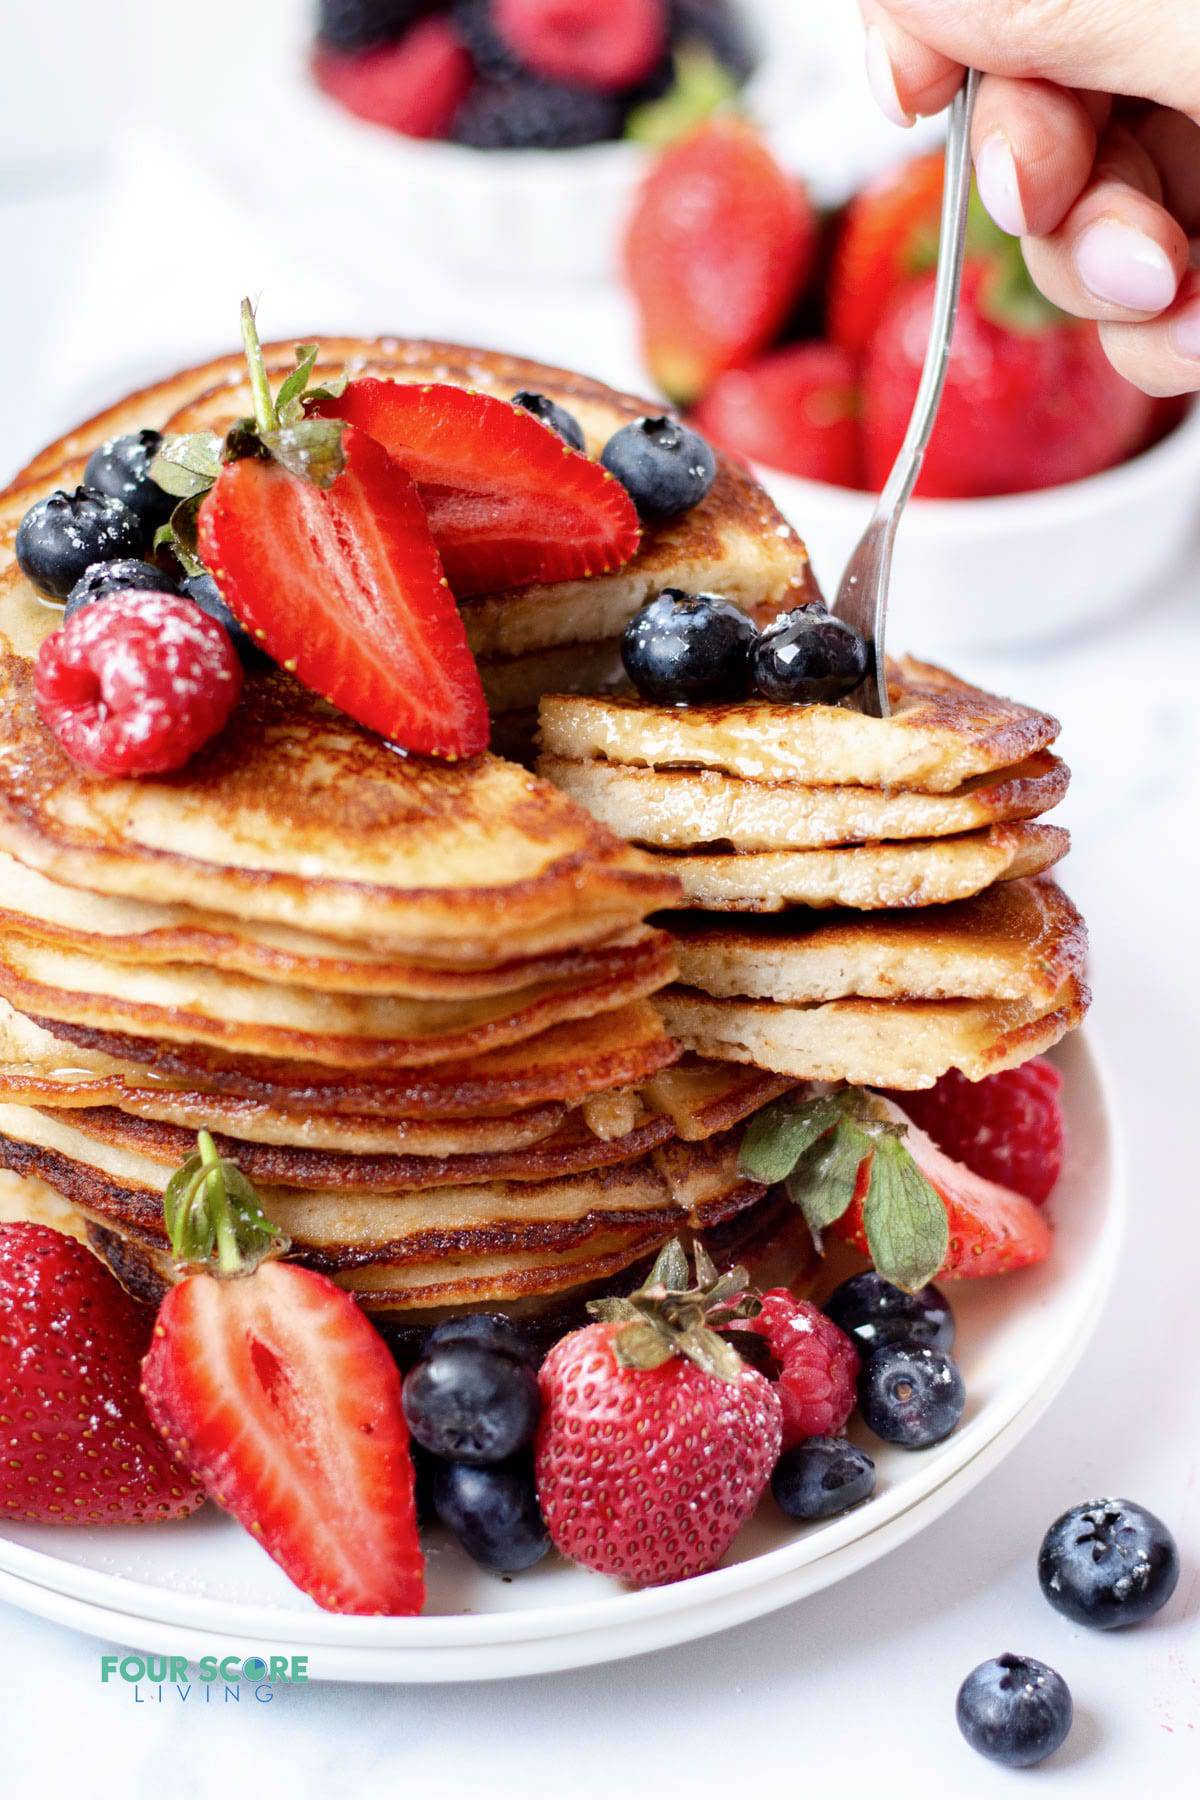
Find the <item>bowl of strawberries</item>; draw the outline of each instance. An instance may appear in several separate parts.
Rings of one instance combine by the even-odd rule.
[[[727,119],[706,124],[666,150],[643,185],[625,237],[625,271],[639,310],[645,362],[661,387],[712,442],[747,461],[805,537],[825,591],[833,591],[899,450],[918,385],[929,331],[942,186],[942,154],[923,154],[881,175],[835,212],[819,215],[803,186],[749,126]],[[897,546],[891,594],[904,636],[934,634],[950,645],[1012,645],[1050,638],[1135,600],[1178,561],[1197,522],[1196,486],[1200,465],[1200,410],[1180,400],[1152,400],[1116,373],[1103,354],[1095,325],[1060,313],[1032,287],[1017,243],[995,228],[973,194],[961,304],[937,423]]]
[[[524,278],[583,279],[611,276],[623,220],[650,151],[729,103],[746,106],[765,126],[788,115],[802,80],[803,55],[771,0],[511,0],[320,0],[281,75],[280,125],[304,152],[308,198],[367,212],[376,233],[382,220],[411,247],[452,266]]]

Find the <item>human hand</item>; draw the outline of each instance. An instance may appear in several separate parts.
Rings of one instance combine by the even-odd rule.
[[[1050,300],[1073,315],[1097,320],[1104,349],[1117,370],[1152,395],[1200,391],[1200,19],[1192,0],[938,0],[859,0],[867,32],[867,70],[878,105],[901,126],[945,108],[961,81],[965,64],[984,70],[975,112],[972,147],[980,198],[1001,228],[1019,236],[1032,279]]]

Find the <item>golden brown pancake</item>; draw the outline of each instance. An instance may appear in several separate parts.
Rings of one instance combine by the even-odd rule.
[[[722,705],[660,706],[634,698],[548,696],[540,714],[544,754],[571,762],[602,758],[619,765],[713,769],[748,780],[788,781],[813,786],[892,788],[934,794],[951,793],[972,779],[1019,765],[1047,748],[1059,734],[1059,724],[1051,716],[976,689],[940,668],[905,657],[888,664],[892,717],[876,720],[842,706],[781,704],[757,700]]]
[[[529,1038],[566,1020],[589,1018],[650,994],[673,975],[670,939],[650,931],[609,954],[607,965],[589,980],[547,983],[485,1000],[423,1000],[332,994],[265,983],[195,965],[159,965],[143,968],[28,939],[11,927],[0,935],[0,995],[26,1014],[184,1044],[213,1045],[226,1050],[316,1062],[331,1068],[397,1068],[458,1059]]]
[[[681,984],[720,998],[747,996],[805,1005],[849,997],[884,999],[987,999],[1050,1002],[1070,977],[1083,975],[1087,946],[1086,931],[1078,911],[1052,879],[1005,881],[962,903],[903,912],[831,914],[794,909],[786,914],[732,919],[702,912],[672,916]]]
[[[892,788],[808,786],[794,782],[749,780],[706,769],[649,769],[596,760],[571,762],[544,756],[538,771],[620,836],[652,848],[678,851],[719,846],[746,852],[817,849],[873,842],[942,837],[986,828],[994,824],[1036,818],[1062,801],[1070,779],[1066,765],[1046,751],[1015,767],[976,777],[951,793],[933,795]]]
[[[1081,980],[1070,976],[1050,1001],[840,999],[812,1006],[738,997],[717,999],[693,989],[674,987],[664,991],[657,1003],[670,1031],[692,1051],[709,1058],[727,1058],[774,1070],[797,1079],[826,1080],[902,1089],[928,1088],[953,1067],[973,1081],[1046,1051],[1080,1023],[1091,997]]]
[[[1060,827],[1016,822],[954,837],[798,851],[660,853],[655,859],[679,879],[687,905],[720,912],[773,913],[792,907],[857,909],[918,908],[965,899],[996,883],[1039,874],[1059,861],[1069,849],[1069,834]]]

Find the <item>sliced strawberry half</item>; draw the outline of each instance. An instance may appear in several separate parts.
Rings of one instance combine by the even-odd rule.
[[[350,427],[344,434],[345,467],[327,489],[298,477],[276,462],[253,456],[226,464],[199,510],[198,551],[233,611],[275,660],[350,716],[410,751],[449,758],[469,757],[486,749],[489,727],[482,687],[418,492],[404,471],[372,437]]]
[[[352,1299],[326,1277],[290,1264],[269,1261],[245,1276],[193,1275],[171,1290],[160,1309],[151,1349],[143,1365],[143,1387],[151,1417],[170,1448],[213,1498],[249,1530],[296,1584],[326,1609],[340,1613],[413,1615],[423,1606],[423,1566],[416,1521],[413,1474],[398,1371],[384,1344]]]
[[[414,385],[366,377],[350,383],[340,397],[315,402],[309,415],[344,419],[379,442],[415,482],[452,589],[460,597],[547,582],[576,579],[617,569],[635,555],[641,535],[636,509],[621,485],[602,467],[571,447],[523,408],[491,396],[446,384]]]
[[[896,1103],[879,1098],[892,1121],[908,1126],[904,1142],[921,1173],[946,1204],[950,1245],[939,1275],[943,1278],[973,1278],[1009,1273],[1044,1260],[1052,1247],[1052,1233],[1042,1210],[1020,1194],[976,1174],[940,1151],[927,1134],[914,1125]],[[869,1255],[863,1219],[863,1205],[869,1184],[871,1157],[860,1165],[856,1190],[850,1206],[831,1229]]]

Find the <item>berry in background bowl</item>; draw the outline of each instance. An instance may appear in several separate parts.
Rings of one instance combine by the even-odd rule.
[[[644,358],[652,375],[711,442],[750,463],[778,504],[801,527],[826,590],[833,591],[899,450],[917,389],[929,330],[942,184],[941,153],[917,157],[862,190],[843,211],[818,220],[798,181],[745,126],[713,120],[666,150],[643,184],[626,233],[625,268],[640,318]],[[1095,325],[1061,314],[1032,287],[1016,242],[1000,233],[973,199],[962,298],[939,416],[896,552],[892,599],[905,636],[934,636],[949,647],[1018,645],[1052,637],[1130,603],[1176,564],[1194,525],[1200,454],[1200,409],[1147,397],[1116,373],[1102,353]]]
[[[262,27],[258,107],[263,129],[251,139],[196,140],[196,152],[264,206],[294,199],[296,170],[302,167],[308,229],[335,243],[342,261],[378,276],[381,236],[401,255],[497,277],[585,284],[614,274],[623,222],[653,150],[719,108],[735,105],[769,130],[785,131],[812,76],[808,55],[776,0],[430,0],[326,0],[322,6],[303,8],[293,42],[275,42]],[[259,154],[263,136],[273,144],[270,159]]]

